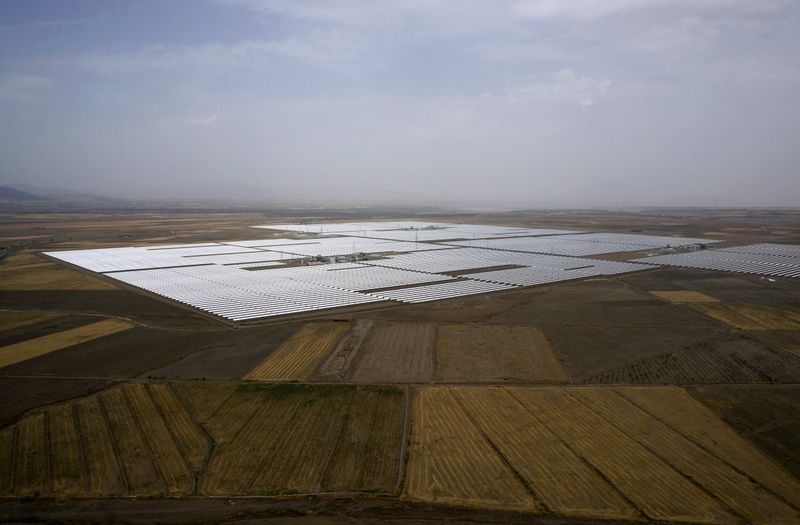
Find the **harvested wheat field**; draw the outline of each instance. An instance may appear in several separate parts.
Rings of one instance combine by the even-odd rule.
[[[714,305],[704,304],[697,304],[692,307],[709,316],[733,327],[745,330],[800,330],[800,307],[792,304],[718,304]]]
[[[679,303],[712,303],[719,302],[719,300],[701,292],[689,290],[684,290],[680,291],[650,291],[650,293],[667,301]]]
[[[372,327],[353,360],[348,376],[351,381],[359,383],[429,383],[433,377],[433,347],[435,339],[435,326],[428,323],[399,323],[379,322]]]
[[[535,327],[519,325],[446,324],[438,326],[436,344],[436,382],[558,382],[567,380],[568,376],[555,356],[545,335]]]
[[[133,384],[112,389],[76,402],[57,405],[27,417],[4,431],[0,440],[0,469],[5,477],[0,483],[3,496],[103,497],[136,495],[141,496],[177,495],[192,493],[194,476],[208,452],[210,444],[201,429],[194,424],[182,404],[166,386]]]
[[[389,387],[359,387],[348,385],[268,385],[246,384],[239,387],[213,417],[214,428],[209,428],[217,444],[201,484],[200,493],[208,495],[306,494],[320,492],[391,492],[399,475],[400,444],[402,440],[404,396],[401,390]]]
[[[115,319],[108,319],[32,339],[0,348],[0,368],[16,363],[34,358],[48,353],[112,334],[133,328],[135,325],[129,322]]]
[[[415,394],[411,448],[404,494],[410,499],[474,506],[521,507],[565,516],[626,519],[646,518],[656,520],[699,523],[796,523],[799,518],[800,484],[679,388],[428,387]]]
[[[246,375],[243,379],[250,380],[273,381],[301,381],[309,379],[322,362],[349,328],[349,324],[333,322],[311,322],[306,324],[279,347],[263,361]]]
[[[198,392],[197,384],[188,389],[184,383],[138,384],[134,383],[69,403],[63,403],[29,415],[0,433],[0,497],[96,497],[209,495],[216,496],[303,494],[323,492],[389,494],[395,490],[400,476],[405,400],[403,390],[392,387],[341,385],[266,385],[254,383],[230,383],[232,391],[218,389],[216,384],[203,385],[224,398],[212,411],[197,412],[183,400],[188,393]]]

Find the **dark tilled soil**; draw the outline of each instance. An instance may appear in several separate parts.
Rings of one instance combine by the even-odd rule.
[[[11,375],[37,375],[132,378],[142,375],[158,377],[235,379],[241,377],[271,352],[299,326],[294,323],[237,329],[192,332],[139,327],[66,348],[6,367],[1,371]]]
[[[80,313],[92,313],[129,318],[150,325],[168,327],[195,328],[220,328],[222,323],[180,307],[136,292],[125,290],[35,290],[31,291],[3,291],[0,295],[0,308],[24,308]]]
[[[613,520],[591,520],[543,517],[523,513],[460,508],[403,502],[388,498],[347,499],[325,498],[305,498],[289,499],[272,498],[268,499],[104,500],[92,500],[59,502],[27,501],[11,501],[0,504],[0,520],[4,522],[83,524],[88,523],[124,523],[134,525],[148,525],[154,523],[173,525],[192,523],[222,523],[230,525],[280,524],[341,525],[361,524],[366,525],[392,524],[413,525],[425,525],[433,523],[446,523],[452,525],[497,524],[554,525],[621,525],[630,523]]]
[[[757,276],[713,271],[669,268],[653,272],[622,277],[621,280],[627,284],[642,291],[659,290],[692,290],[704,293],[725,302],[766,303],[800,301],[800,279],[775,279],[774,282]]]
[[[99,379],[44,378],[0,376],[0,428],[4,428],[15,421],[28,410],[39,407],[71,399],[85,396],[112,385],[114,381]]]
[[[644,359],[681,351],[685,348],[714,339],[717,334],[707,328],[685,328],[679,329],[664,327],[623,327],[547,326],[541,328],[551,341],[554,350],[566,363],[576,378],[584,378],[613,370]]]
[[[0,331],[0,347],[10,345],[34,338],[36,338],[96,322],[102,319],[96,317],[88,316],[69,315],[64,317],[56,318],[25,326],[9,330]]]
[[[713,329],[719,325],[707,317],[681,305],[669,304],[659,300],[650,294],[635,290],[615,280],[599,280],[580,283],[574,285],[550,287],[528,303],[515,306],[490,318],[492,322],[515,324],[532,324],[541,327],[551,325],[589,327],[613,327],[658,326],[670,333],[675,327]]]
[[[772,349],[753,339],[730,335],[725,335],[716,340],[693,345],[679,351],[644,360],[610,372],[587,378],[584,382],[595,384],[681,384],[760,383],[771,382],[794,383],[800,381],[800,359],[783,351]]]
[[[720,385],[718,386],[699,386],[686,388],[691,395],[708,406],[739,433],[764,451],[794,475],[800,477],[800,402],[800,385]]]

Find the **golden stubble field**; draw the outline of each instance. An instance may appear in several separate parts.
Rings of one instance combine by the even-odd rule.
[[[338,493],[392,493],[398,484],[405,415],[405,395],[402,389],[389,387],[355,386],[262,385],[249,383],[160,383],[124,385],[74,402],[60,404],[32,414],[0,433],[0,496],[68,498],[72,497],[177,496],[196,494],[209,496]]]
[[[404,494],[408,499],[479,507],[514,508],[579,517],[656,520],[701,523],[796,523],[800,518],[800,483],[680,389],[671,387],[566,388],[544,387],[428,387],[416,391],[413,403],[413,428]]]

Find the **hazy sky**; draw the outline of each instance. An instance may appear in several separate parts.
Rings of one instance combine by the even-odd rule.
[[[151,1],[7,0],[0,2],[0,182],[21,182],[133,197],[229,197],[473,203],[525,206],[709,205],[800,205],[800,3],[795,0],[233,0]]]

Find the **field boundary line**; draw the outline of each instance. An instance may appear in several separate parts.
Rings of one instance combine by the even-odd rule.
[[[51,453],[52,453],[51,437],[52,432],[50,419],[51,417],[49,409],[43,412],[43,424],[45,464],[45,487],[46,493],[53,495],[55,486],[53,478]]]
[[[543,419],[516,397],[513,392],[506,389],[502,390],[526,412],[542,425],[543,428],[560,442],[577,458],[588,468],[611,487],[628,505],[639,514],[641,518],[652,520],[641,508],[618,487],[595,465],[591,461],[578,451],[566,440],[558,433]]]
[[[86,458],[85,445],[77,412],[77,407],[75,403],[72,402],[68,403],[70,413],[78,440],[79,450],[81,462],[82,474],[82,485],[84,494],[90,494],[91,489],[90,484],[90,480]]]
[[[157,461],[148,437],[144,431],[140,420],[140,416],[135,409],[130,398],[129,388],[126,387],[121,389],[121,393],[127,407],[130,412],[132,419],[146,450],[147,450],[151,465],[159,480],[162,487],[163,494],[169,494],[166,479]],[[146,389],[146,384],[142,386]]]
[[[102,396],[98,395],[97,398],[99,409],[103,419],[112,449],[113,450],[118,469],[118,475],[123,483],[125,490],[127,496],[132,496],[131,491],[130,482],[118,449],[111,426],[108,415],[106,406]]]
[[[715,458],[761,489],[785,503],[792,508],[796,510],[800,510],[798,506],[770,488],[754,478],[746,472],[730,462],[690,436],[682,432],[667,421],[664,420],[614,388],[612,392],[653,419],[680,435],[685,439]],[[760,449],[731,429],[735,434],[751,446],[758,455],[763,459],[768,461],[770,465],[779,469],[783,470],[779,464],[764,454]],[[692,402],[701,403],[693,398]],[[717,417],[715,414],[711,413],[712,417]],[[724,424],[730,428],[725,422],[721,420]],[[790,475],[789,473],[784,471],[785,474]],[[700,404],[706,409],[705,405]]]
[[[461,395],[456,388],[448,387],[455,401],[459,408],[474,427],[501,461],[517,480],[525,489],[534,501],[536,511],[548,514],[554,514],[553,512],[527,480],[518,471],[489,436],[471,412],[467,408]]]
[[[411,405],[413,392],[410,385],[405,385],[404,390],[404,414],[403,433],[401,438],[401,442],[398,469],[398,479],[392,494],[398,497],[401,495],[406,476],[407,465],[409,457],[409,448],[411,437],[412,418],[411,415]]]
[[[605,422],[615,430],[636,443],[652,455],[662,462],[669,468],[688,481],[702,492],[708,495],[715,502],[721,506],[723,510],[729,512],[735,517],[746,523],[750,521],[738,511],[732,508],[727,504],[716,494],[704,486],[692,476],[680,470],[652,447],[641,440],[634,434],[630,434],[612,420],[604,419]],[[564,393],[571,398],[582,407],[592,413],[597,412],[581,400],[568,391]]]
[[[207,439],[206,453],[200,467],[197,471],[191,471],[194,484],[192,494],[195,495],[199,492],[201,479],[205,474],[209,465],[217,444],[205,427],[198,422],[179,390],[174,388],[171,383],[166,383],[165,385],[185,411],[190,419]],[[234,390],[221,402],[224,403],[236,391]],[[219,406],[214,412],[219,411]]]
[[[195,480],[192,469],[186,456],[186,453],[180,445],[173,429],[167,420],[162,408],[155,398],[148,384],[144,384],[143,387],[147,396],[150,400],[159,416],[164,424],[171,439],[183,461],[186,472],[192,480],[192,485],[188,493],[193,493],[195,486]]]

